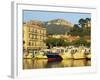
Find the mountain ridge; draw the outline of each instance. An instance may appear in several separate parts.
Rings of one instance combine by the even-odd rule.
[[[53,19],[46,22],[48,24],[46,25],[54,24],[59,25],[63,25],[73,27],[73,24],[67,20],[60,18],[56,18],[58,19]]]
[[[64,19],[59,18],[57,19],[53,19],[48,21],[44,23],[44,27],[47,29],[47,33],[52,35],[53,34],[65,34],[65,33],[70,31],[70,30],[73,26],[73,24],[72,24],[68,21]]]

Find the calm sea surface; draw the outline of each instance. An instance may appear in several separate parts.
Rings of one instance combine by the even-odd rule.
[[[76,67],[87,66],[91,66],[91,60],[82,59],[78,60],[70,59],[58,61],[50,62],[49,63],[47,59],[23,59],[23,69],[34,69],[47,68],[57,68],[70,67]]]

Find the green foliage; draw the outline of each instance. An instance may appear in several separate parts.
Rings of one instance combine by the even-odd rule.
[[[87,28],[83,28],[83,33],[82,31],[83,35],[87,35],[90,36],[91,32],[91,28],[89,27],[85,27]]]
[[[79,25],[82,27],[84,27],[86,20],[85,21],[82,17],[79,21]]]
[[[82,45],[86,46],[90,46],[90,42],[88,42],[83,38],[79,38],[79,39],[72,42],[73,45],[78,46]]]
[[[68,46],[69,44],[69,42],[67,40],[63,39],[59,38],[61,39],[53,38],[48,38],[46,41],[47,47],[48,45],[50,49],[50,47],[59,46]]]
[[[86,36],[90,36],[91,32],[91,28],[89,27],[85,27],[87,23],[88,25],[88,21],[92,20],[89,18],[85,18],[87,19],[80,19],[79,22],[79,26],[78,24],[74,24],[73,28],[70,30],[69,34],[71,34],[73,36],[80,36],[81,37]]]
[[[82,27],[81,29],[76,23],[73,28],[70,30],[69,34],[71,34],[73,36],[82,36],[82,34],[81,34],[83,30],[82,31]]]
[[[86,22],[91,21],[91,18],[86,18],[86,20],[85,18]]]
[[[59,46],[67,46],[71,45],[76,46],[84,45],[85,46],[90,47],[90,45],[91,43],[86,41],[84,38],[80,38],[74,41],[70,42],[64,39],[50,38],[49,37],[46,41],[47,46],[50,48],[50,47]]]

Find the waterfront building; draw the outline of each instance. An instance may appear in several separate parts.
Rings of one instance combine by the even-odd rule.
[[[30,53],[30,52],[33,53],[39,50],[47,48],[46,47],[46,42],[45,44],[46,36],[46,30],[47,29],[43,28],[43,24],[41,22],[35,21],[32,20],[32,21],[27,22],[23,24],[23,46],[24,44],[23,48],[24,46],[24,51]]]

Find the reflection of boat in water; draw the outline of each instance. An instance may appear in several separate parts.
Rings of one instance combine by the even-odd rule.
[[[62,59],[62,57],[58,54],[60,53],[48,53],[47,55],[48,61],[61,61]]]

